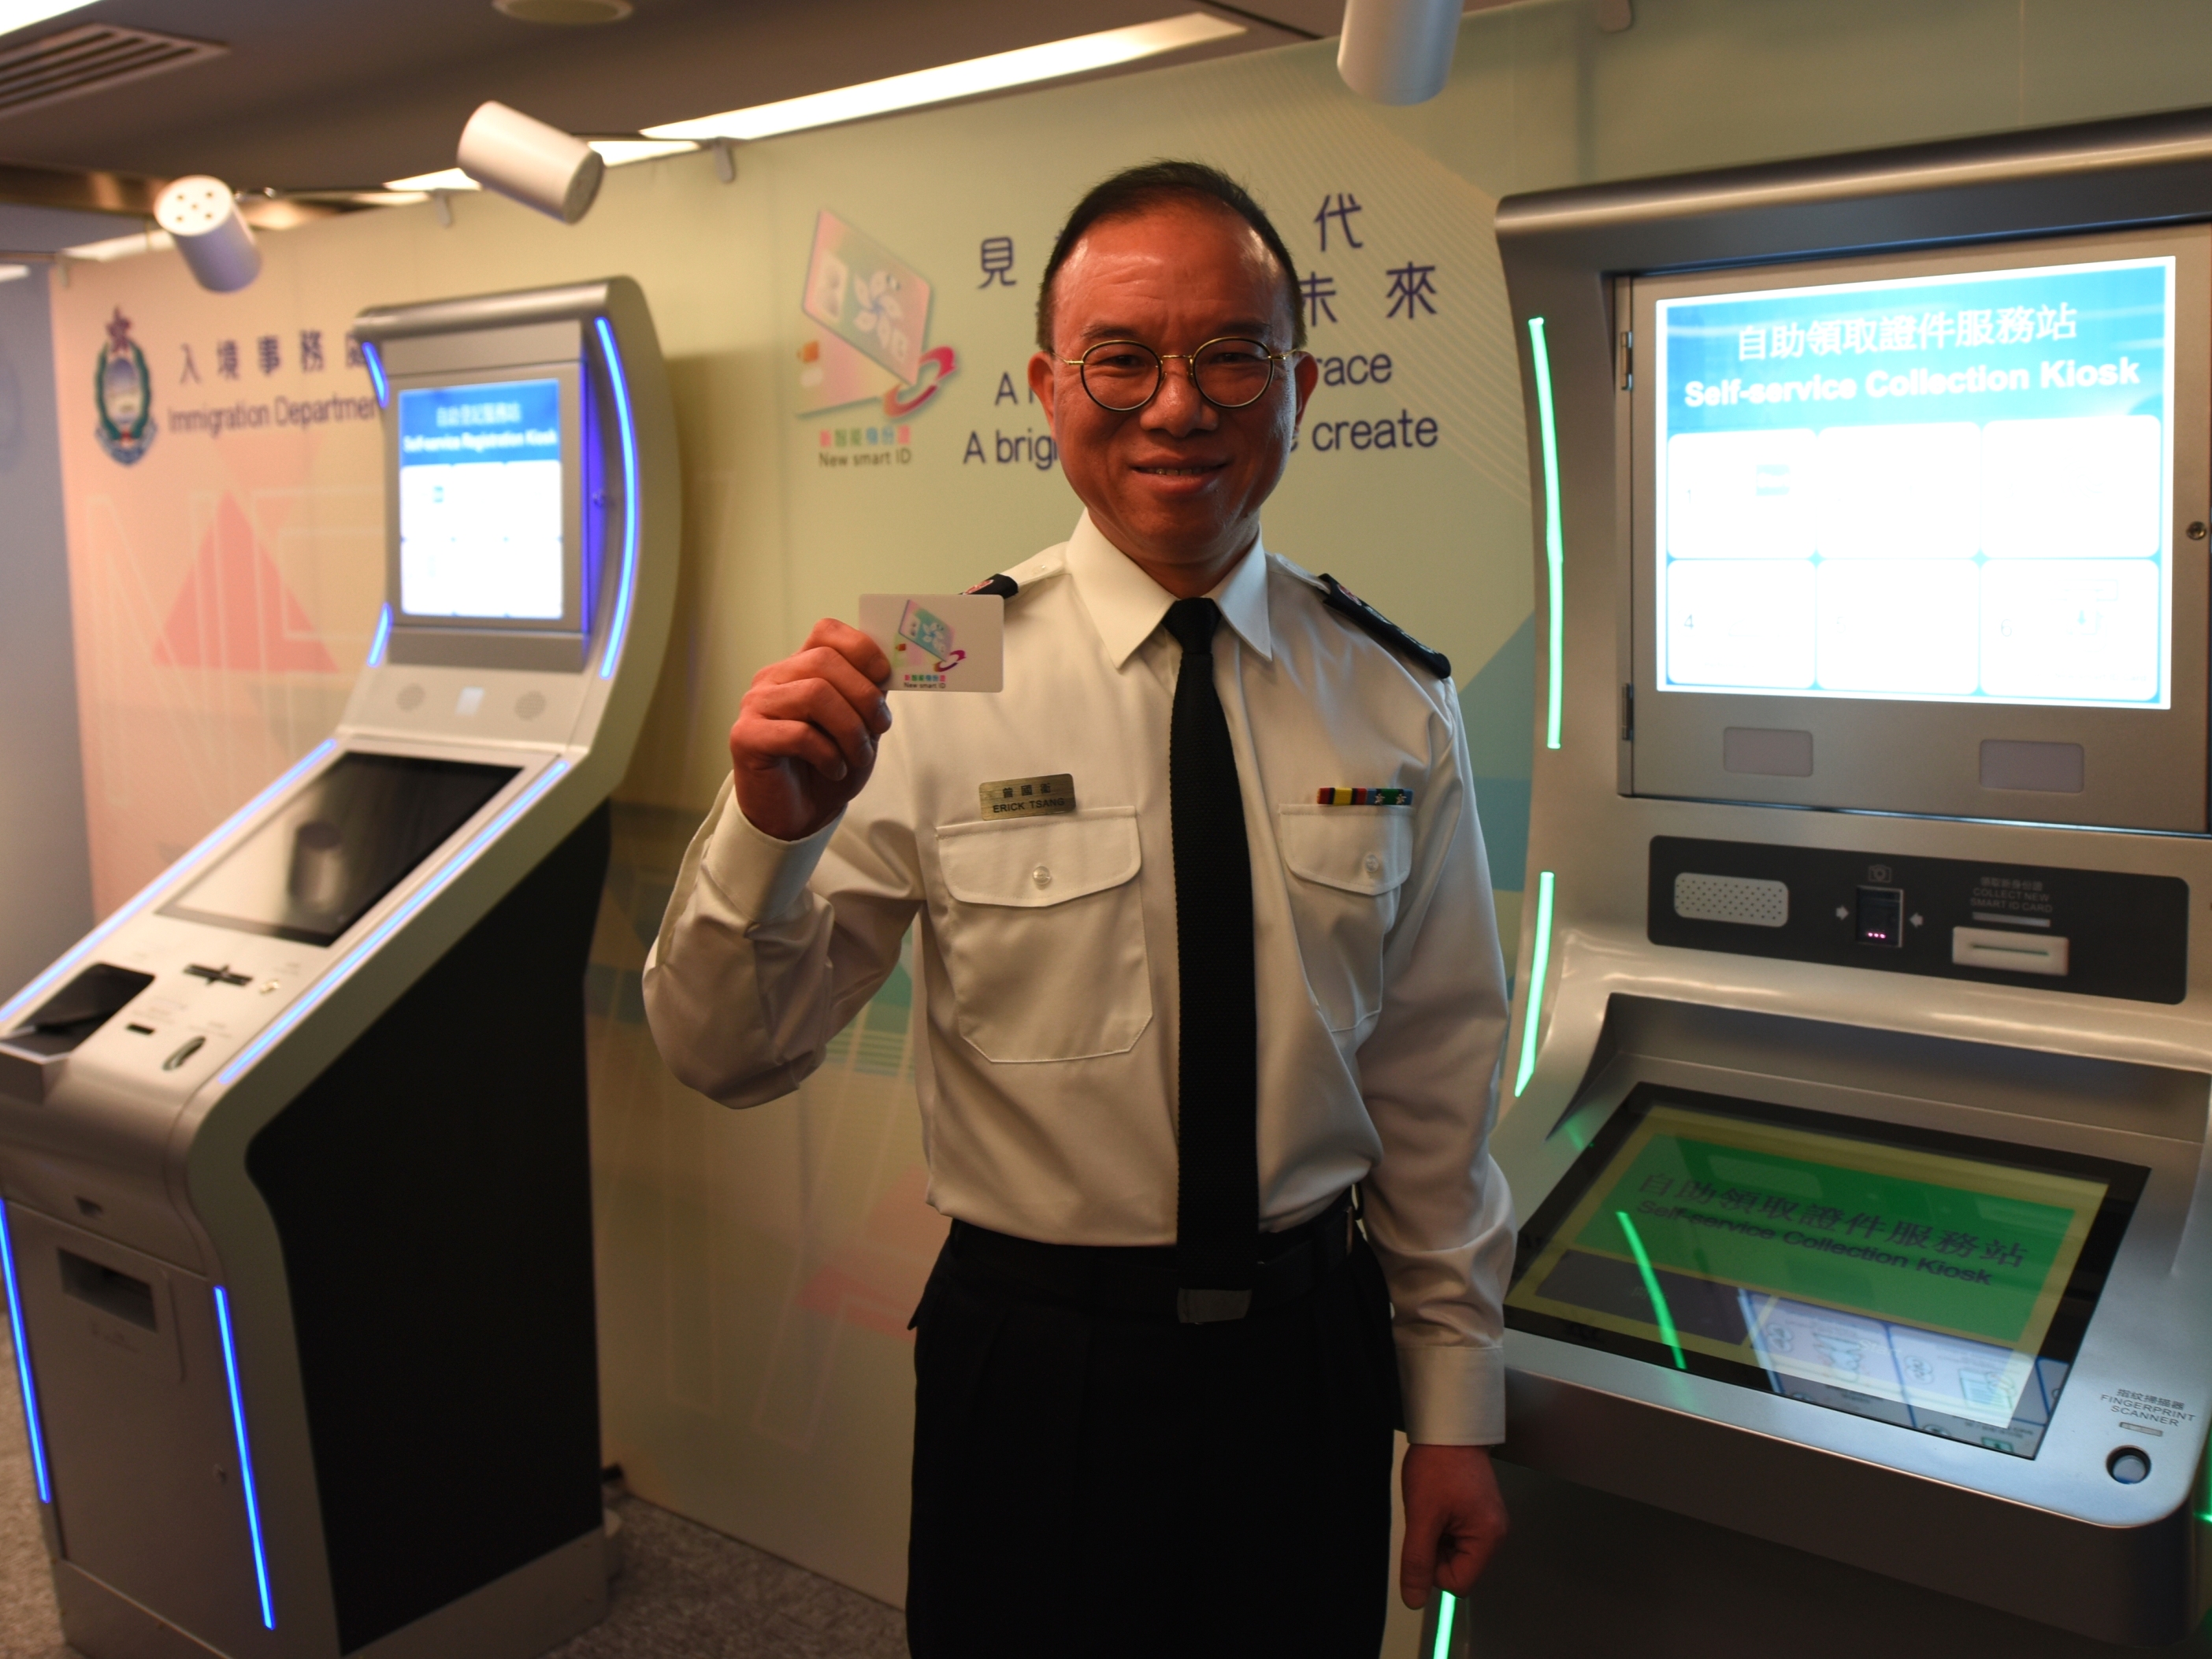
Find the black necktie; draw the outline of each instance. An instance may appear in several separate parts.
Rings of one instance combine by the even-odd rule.
[[[1183,651],[1171,715],[1170,767],[1172,842],[1178,935],[1179,1018],[1178,1093],[1179,1162],[1177,1247],[1180,1316],[1188,1323],[1243,1317],[1255,1279],[1259,1216],[1256,1130],[1257,1044],[1251,869],[1241,793],[1229,729],[1214,682],[1212,642],[1220,613],[1211,599],[1186,599],[1171,605],[1165,623]]]

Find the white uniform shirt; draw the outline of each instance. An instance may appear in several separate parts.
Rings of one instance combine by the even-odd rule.
[[[1171,1244],[1176,1225],[1177,952],[1167,756],[1178,647],[1161,624],[1172,599],[1084,516],[1070,541],[1010,570],[1020,590],[1006,605],[1004,692],[899,696],[871,781],[835,825],[789,844],[754,829],[724,788],[688,852],[643,979],[647,1011],[661,1052],[680,1079],[729,1106],[750,1106],[792,1091],[890,973],[917,914],[917,1083],[935,1208],[971,1224],[1034,1240],[1107,1246]],[[1486,1148],[1506,1019],[1502,960],[1455,690],[1325,606],[1314,579],[1257,545],[1219,586],[1214,671],[1237,759],[1253,867],[1261,1224],[1276,1231],[1314,1217],[1354,1182],[1391,1291],[1409,1429],[1415,1442],[1493,1443],[1504,1437],[1501,1298],[1513,1251],[1510,1197]],[[1071,773],[1074,812],[987,821],[981,785]],[[1330,787],[1410,788],[1411,806],[1317,805],[1317,791]]]

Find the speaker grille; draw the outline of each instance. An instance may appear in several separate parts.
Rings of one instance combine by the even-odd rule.
[[[0,50],[0,115],[9,114],[185,66],[227,52],[227,46],[109,24],[92,23]]]
[[[1685,872],[1674,878],[1674,903],[1676,915],[1685,919],[1778,928],[1787,923],[1789,914],[1789,888],[1780,881]]]

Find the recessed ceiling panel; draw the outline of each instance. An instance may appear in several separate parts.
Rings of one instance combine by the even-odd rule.
[[[10,114],[190,65],[225,53],[225,46],[114,25],[90,24],[0,49],[0,115]]]

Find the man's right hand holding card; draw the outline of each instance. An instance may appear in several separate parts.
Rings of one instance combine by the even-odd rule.
[[[833,618],[819,620],[798,653],[760,670],[744,697],[729,740],[736,799],[746,818],[762,832],[784,841],[800,841],[830,823],[863,788],[873,770],[878,741],[892,723],[884,687],[892,671],[883,651],[866,633]]]

